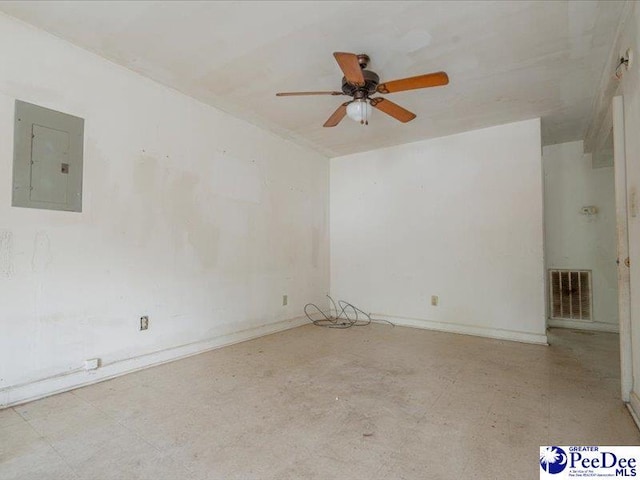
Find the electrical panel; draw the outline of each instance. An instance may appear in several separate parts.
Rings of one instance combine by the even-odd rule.
[[[13,183],[12,206],[78,212],[82,212],[82,183],[84,119],[17,100],[15,112]]]

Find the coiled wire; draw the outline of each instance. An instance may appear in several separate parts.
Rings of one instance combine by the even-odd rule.
[[[314,304],[310,303],[306,304],[304,308],[305,315],[314,325],[329,328],[349,328],[369,325],[373,322],[378,323],[386,323],[395,326],[393,323],[386,320],[372,319],[371,315],[356,307],[352,304],[342,300],[339,300],[337,305],[331,296],[327,295],[333,306],[333,310],[338,314],[334,317],[331,312],[327,313]],[[364,319],[359,319],[359,314],[364,315]]]

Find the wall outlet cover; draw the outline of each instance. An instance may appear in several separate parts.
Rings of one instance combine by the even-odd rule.
[[[633,63],[633,50],[629,47],[625,52],[625,53],[624,57],[627,61],[625,65],[627,71],[630,69]]]
[[[147,316],[143,316],[141,317],[140,318],[140,330],[147,330],[149,327],[149,317]]]
[[[89,359],[85,360],[84,365],[84,369],[88,371],[89,370],[94,370],[98,368],[99,366],[99,362],[100,362],[98,358],[93,358],[95,359]]]

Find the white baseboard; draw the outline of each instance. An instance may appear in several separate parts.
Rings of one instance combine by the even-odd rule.
[[[613,324],[601,322],[595,322],[575,320],[569,320],[565,319],[561,320],[557,319],[548,319],[548,326],[558,328],[565,328],[583,330],[598,331],[615,333],[619,332],[618,324]]]
[[[387,320],[399,326],[411,327],[444,332],[461,334],[526,343],[544,345],[548,345],[546,334],[538,334],[511,330],[482,327],[451,323],[439,322],[422,319],[371,313],[372,318]]]
[[[630,395],[630,402],[626,404],[637,427],[640,429],[640,399],[633,390]]]
[[[130,358],[120,360],[106,364],[95,370],[87,371],[80,369],[67,372],[17,385],[10,386],[0,389],[0,409],[31,401],[116,377],[139,370],[191,356],[215,349],[300,326],[309,322],[306,317],[297,317],[270,324],[254,327],[233,333],[174,347]]]

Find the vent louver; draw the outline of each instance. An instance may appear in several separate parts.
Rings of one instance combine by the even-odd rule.
[[[551,319],[566,319],[591,320],[591,272],[587,270],[549,270],[551,296]]]

